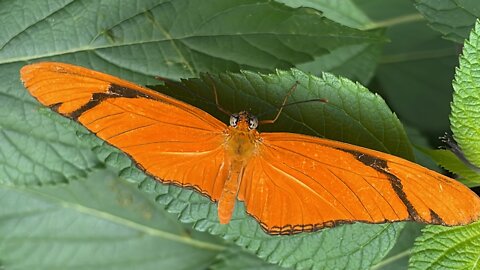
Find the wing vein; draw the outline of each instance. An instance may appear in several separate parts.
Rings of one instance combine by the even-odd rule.
[[[297,178],[281,169],[271,163],[269,163],[270,166],[279,172],[305,188],[309,191],[314,195],[319,198],[338,212],[339,212],[339,209],[333,205],[330,201],[325,198],[309,186],[304,183],[303,182],[298,180]],[[317,181],[312,177],[289,165],[283,162],[279,162],[289,168],[301,174],[310,179],[318,184],[329,194],[339,202],[342,206],[349,214],[353,216],[345,205],[344,206],[341,200],[340,200],[324,186],[318,181]]]

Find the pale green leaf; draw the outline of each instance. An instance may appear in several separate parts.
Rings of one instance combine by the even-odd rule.
[[[450,172],[454,173],[459,176],[459,181],[468,186],[478,186],[480,183],[480,175],[474,170],[458,158],[454,153],[449,150],[440,150],[422,149],[423,152],[427,154],[438,164],[442,167]]]
[[[423,235],[416,240],[413,250],[413,254],[410,260],[409,265],[409,269],[478,269],[480,258],[480,223],[478,222],[466,226],[458,227],[427,226],[422,230]]]
[[[480,145],[478,142],[480,139],[480,126],[478,125],[480,118],[480,41],[479,37],[480,33],[480,24],[478,21],[474,30],[471,32],[469,40],[465,42],[462,55],[460,58],[460,66],[456,71],[455,78],[453,85],[455,91],[453,97],[453,101],[451,105],[451,112],[450,119],[453,136],[463,152],[466,158],[472,163],[478,166],[480,165]]]

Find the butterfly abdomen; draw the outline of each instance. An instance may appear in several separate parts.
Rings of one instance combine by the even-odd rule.
[[[238,191],[241,181],[243,174],[245,163],[240,161],[234,161],[230,163],[230,171],[225,182],[220,198],[218,202],[218,212],[219,220],[221,224],[227,224],[231,219],[235,206]]]

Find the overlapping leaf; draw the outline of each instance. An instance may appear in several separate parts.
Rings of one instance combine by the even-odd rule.
[[[477,0],[416,0],[416,7],[425,17],[429,22],[430,26],[443,34],[445,38],[461,43],[466,39],[475,22],[475,18],[480,17],[480,7]]]

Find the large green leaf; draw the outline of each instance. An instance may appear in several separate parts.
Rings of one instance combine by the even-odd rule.
[[[151,200],[150,196],[137,190],[135,186],[128,184],[109,171],[93,172],[86,181],[75,181],[68,185],[44,187],[42,188],[0,187],[0,221],[0,258],[6,269],[133,269],[204,269],[210,264],[214,262],[217,255],[227,248],[224,242],[211,236],[194,231],[180,223]]]
[[[216,75],[204,75],[202,80],[196,79],[184,80],[183,83],[167,87],[157,86],[155,89],[191,103],[207,111],[227,123],[229,117],[218,110],[214,102],[213,89],[214,85],[218,95],[221,106],[233,112],[248,110],[261,119],[270,119],[274,117],[285,95],[294,84],[298,83],[297,89],[288,100],[289,103],[318,99],[327,99],[326,103],[315,101],[297,105],[285,107],[278,121],[271,125],[259,126],[260,131],[287,131],[312,135],[334,139],[398,155],[413,160],[412,150],[402,125],[396,117],[388,108],[381,97],[370,92],[364,87],[349,80],[325,73],[319,78],[296,69],[289,71],[279,71],[275,74],[266,75],[245,71],[240,74],[231,73]]]
[[[472,163],[478,166],[480,165],[480,146],[478,142],[480,139],[480,128],[478,124],[480,117],[480,37],[480,24],[478,20],[475,29],[471,32],[469,40],[465,42],[463,52],[460,58],[460,66],[456,71],[455,78],[453,85],[455,90],[453,98],[451,116],[450,114],[451,127],[454,137],[467,159]]]
[[[1,44],[0,63],[6,63],[65,55],[72,61],[85,64],[94,62],[97,68],[107,69],[121,75],[120,71],[111,64],[136,72],[137,78],[142,75],[160,75],[171,78],[189,77],[194,76],[201,71],[236,70],[240,69],[267,70],[290,67],[296,64],[311,61],[313,57],[323,55],[339,47],[361,43],[377,43],[383,40],[379,32],[364,32],[344,27],[322,17],[320,13],[302,9],[297,10],[269,1],[242,0],[238,1],[210,0],[201,4],[190,0],[170,1],[149,0],[139,2],[131,1],[120,4],[115,1],[75,1],[55,9],[34,21],[30,19],[17,21],[15,15],[21,11],[4,14],[5,28],[14,23],[16,31]],[[38,6],[45,5],[47,1],[36,1],[28,5]]]
[[[415,6],[425,17],[428,21],[430,26],[444,35],[445,38],[461,43],[466,39],[475,22],[475,18],[480,17],[480,6],[477,0],[415,0]]]

